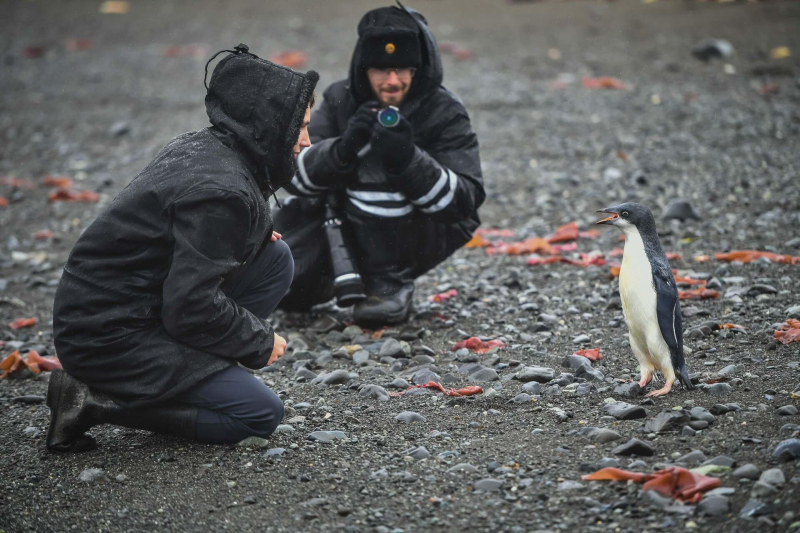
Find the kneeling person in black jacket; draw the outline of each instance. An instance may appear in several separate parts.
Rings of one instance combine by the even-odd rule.
[[[340,197],[361,275],[366,285],[367,299],[355,305],[353,318],[361,324],[384,324],[405,321],[412,305],[414,279],[443,261],[468,241],[480,223],[477,211],[485,197],[477,141],[463,103],[442,85],[443,71],[438,48],[424,18],[414,10],[389,7],[369,11],[358,25],[359,38],[351,63],[349,78],[327,87],[322,104],[311,118],[310,132],[313,145],[300,153],[297,174],[286,188],[295,195],[276,214],[276,230],[285,231],[295,260],[295,276],[290,291],[280,307],[301,311],[333,298],[333,280],[330,255],[323,230],[324,203],[332,191]],[[379,107],[398,106],[401,117],[396,127],[386,128],[375,120]]]
[[[282,356],[287,345],[266,320],[289,289],[293,274],[293,262],[289,248],[274,231],[268,197],[292,178],[299,149],[310,146],[307,128],[318,76],[314,71],[302,74],[258,58],[242,44],[215,67],[205,101],[211,127],[182,135],[168,144],[82,234],[71,253],[56,294],[53,314],[56,350],[65,370],[52,373],[47,400],[52,415],[46,443],[52,451],[80,451],[92,448],[96,441],[84,432],[96,424],[108,423],[190,438],[209,443],[233,443],[250,436],[268,437],[283,419],[283,404],[276,394],[239,365],[260,370]]]

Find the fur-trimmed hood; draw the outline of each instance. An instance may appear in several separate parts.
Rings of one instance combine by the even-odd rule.
[[[358,105],[374,98],[363,63],[365,38],[377,31],[387,29],[413,32],[420,39],[421,64],[414,78],[407,100],[418,99],[439,87],[443,80],[443,70],[441,58],[435,38],[431,32],[423,15],[414,9],[391,6],[375,9],[365,14],[358,25],[359,38],[352,57],[349,75],[349,87]]]
[[[314,70],[304,74],[260,58],[245,51],[247,47],[239,46],[236,52],[222,59],[214,69],[205,100],[207,113],[217,135],[229,146],[241,152],[254,168],[259,185],[264,192],[273,192],[291,181],[296,169],[293,148],[297,142],[305,113],[319,78]]]

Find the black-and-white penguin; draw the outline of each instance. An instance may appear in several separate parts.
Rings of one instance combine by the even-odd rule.
[[[654,218],[649,208],[638,203],[625,203],[599,211],[611,215],[596,223],[617,226],[625,235],[625,245],[619,280],[619,288],[625,320],[628,326],[630,343],[635,356],[640,365],[641,377],[639,385],[644,388],[652,379],[655,372],[659,370],[667,382],[663,388],[650,392],[650,397],[668,394],[677,378],[686,389],[693,389],[684,358],[681,312],[677,288],[671,268],[658,238]]]

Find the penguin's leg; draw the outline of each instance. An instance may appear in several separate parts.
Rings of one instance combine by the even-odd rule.
[[[646,387],[653,377],[654,370],[649,353],[647,351],[646,344],[640,341],[637,335],[630,331],[629,335],[629,339],[634,355],[639,363],[641,378],[638,385],[642,388]]]
[[[661,372],[665,380],[665,385],[660,389],[652,391],[647,395],[651,397],[657,397],[665,395],[670,392],[676,379],[675,371],[672,365],[669,348],[658,331],[650,334],[647,340],[650,354],[651,354],[653,363],[657,370]]]
[[[660,389],[652,391],[646,395],[652,397],[657,397],[665,395],[671,391],[673,385],[673,381],[667,381],[664,387]]]

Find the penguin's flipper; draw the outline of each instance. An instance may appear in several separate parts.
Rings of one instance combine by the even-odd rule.
[[[669,348],[672,365],[679,380],[684,387],[690,390],[694,388],[688,375],[683,352],[682,319],[676,283],[670,269],[663,267],[653,269],[653,278],[657,300],[657,314],[659,327],[663,338]]]

